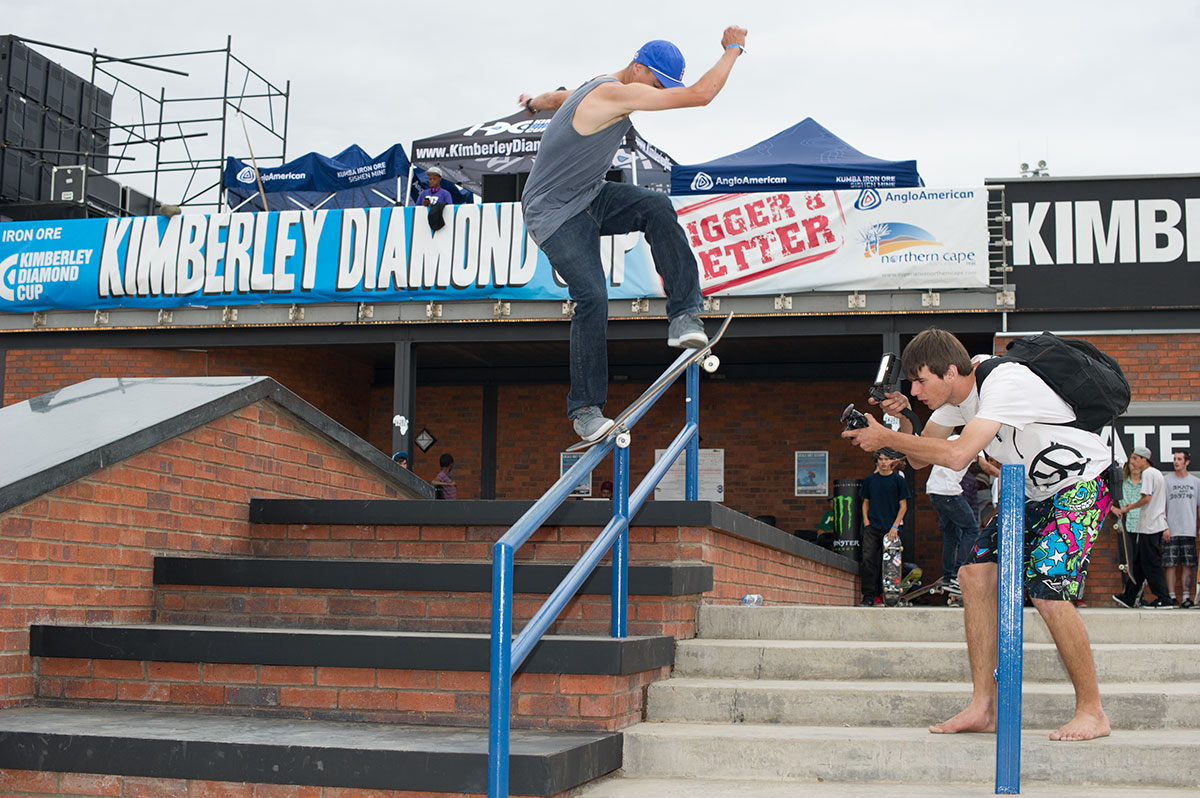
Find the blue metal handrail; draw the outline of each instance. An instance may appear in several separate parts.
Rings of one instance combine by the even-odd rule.
[[[493,546],[492,617],[490,649],[488,798],[507,798],[508,792],[512,677],[538,642],[607,552],[612,550],[611,637],[622,638],[627,635],[628,555],[628,522],[637,513],[680,454],[685,454],[685,499],[698,500],[699,414],[699,366],[695,361],[686,367],[686,405],[684,426],[661,457],[631,493],[629,481],[629,448],[616,446],[614,436],[590,448]],[[583,479],[588,477],[611,450],[613,454],[613,515],[604,528],[514,640],[512,634],[514,553],[537,531]],[[675,378],[643,396],[646,400],[623,424],[629,431],[674,382]],[[672,363],[665,375],[693,356],[695,352],[685,351]]]
[[[1020,790],[1020,747],[1022,692],[1022,681],[1024,521],[1024,466],[1018,464],[1002,465],[998,530],[997,638],[998,642],[997,679],[996,766],[995,794],[1018,794]]]

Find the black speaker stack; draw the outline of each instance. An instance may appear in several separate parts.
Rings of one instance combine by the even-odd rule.
[[[13,35],[0,36],[0,137],[4,146],[0,150],[0,202],[54,202],[51,181],[53,167],[81,165],[94,178],[107,172],[113,95],[50,60]]]

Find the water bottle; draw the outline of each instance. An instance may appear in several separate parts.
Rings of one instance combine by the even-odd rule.
[[[746,594],[739,602],[744,606],[762,606],[763,602],[763,596],[760,594]]]

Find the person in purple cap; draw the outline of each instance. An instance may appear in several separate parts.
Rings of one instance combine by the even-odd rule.
[[[521,95],[519,101],[529,113],[557,110],[543,135],[536,161],[523,190],[522,203],[527,231],[565,282],[576,305],[570,328],[570,386],[566,413],[583,440],[594,441],[606,434],[614,423],[602,413],[607,399],[608,372],[606,342],[608,299],[600,252],[599,237],[639,231],[644,233],[667,295],[668,345],[683,348],[702,347],[709,342],[698,314],[702,306],[696,260],[667,195],[632,185],[604,181],[615,155],[631,126],[630,113],[705,106],[721,91],[737,58],[744,52],[746,29],[731,26],[722,33],[722,56],[696,83],[683,85],[685,61],[677,46],[661,39],[645,43],[622,70],[590,80],[573,91],[561,89],[534,96]]]

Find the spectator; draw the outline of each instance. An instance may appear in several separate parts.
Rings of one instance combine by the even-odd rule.
[[[401,451],[397,451],[392,458],[400,467],[408,469],[408,456],[407,452]]]
[[[875,472],[865,478],[861,489],[862,505],[862,516],[865,521],[862,533],[862,556],[860,573],[862,582],[862,606],[882,606],[882,585],[881,581],[883,538],[885,533],[889,539],[898,540],[900,527],[906,511],[909,494],[907,483],[903,476],[894,470],[897,461],[879,452],[875,452]]]
[[[942,586],[949,595],[961,595],[957,577],[959,567],[964,564],[972,546],[979,535],[979,526],[971,505],[965,497],[962,485],[967,476],[967,468],[957,471],[934,464],[931,469],[926,485],[926,490],[938,517],[938,525],[943,539],[942,556]],[[973,475],[969,479],[974,486]],[[958,437],[952,436],[951,441]]]
[[[417,205],[430,206],[440,204],[445,205],[454,204],[449,191],[441,187],[442,173],[439,167],[435,166],[426,169],[426,175],[430,186],[420,192],[417,199]]]
[[[987,454],[980,454],[976,461],[988,483],[988,499],[981,508],[980,523],[980,528],[985,527],[998,512],[999,507],[1000,473],[1000,463]]]
[[[1136,447],[1129,457],[1130,476],[1135,481],[1140,481],[1140,498],[1131,504],[1123,504],[1112,511],[1119,516],[1124,516],[1133,510],[1140,510],[1134,540],[1131,567],[1132,579],[1121,594],[1112,596],[1119,605],[1129,608],[1140,606],[1153,609],[1174,609],[1163,571],[1162,549],[1164,540],[1170,537],[1166,517],[1166,487],[1163,475],[1150,461],[1151,453],[1147,447]],[[1156,595],[1154,602],[1145,602],[1141,595],[1144,584]],[[1126,530],[1132,533],[1133,529],[1127,523]]]
[[[445,500],[455,500],[457,496],[457,488],[456,483],[450,475],[454,468],[454,457],[449,453],[443,453],[439,461],[440,469],[434,478],[432,482],[437,492],[437,498]]]
[[[613,485],[611,481],[605,481],[601,483],[600,490],[600,498],[607,499],[611,499],[613,489]]]
[[[1176,599],[1175,588],[1178,580],[1183,600],[1178,605],[1184,609],[1190,609],[1200,602],[1200,584],[1196,588],[1196,600],[1192,599],[1188,584],[1189,578],[1196,574],[1197,566],[1196,538],[1198,515],[1200,511],[1200,479],[1188,472],[1190,461],[1190,452],[1185,449],[1173,452],[1173,471],[1164,477],[1167,493],[1166,511],[1169,539],[1164,545],[1163,559],[1168,590],[1173,603]]]

